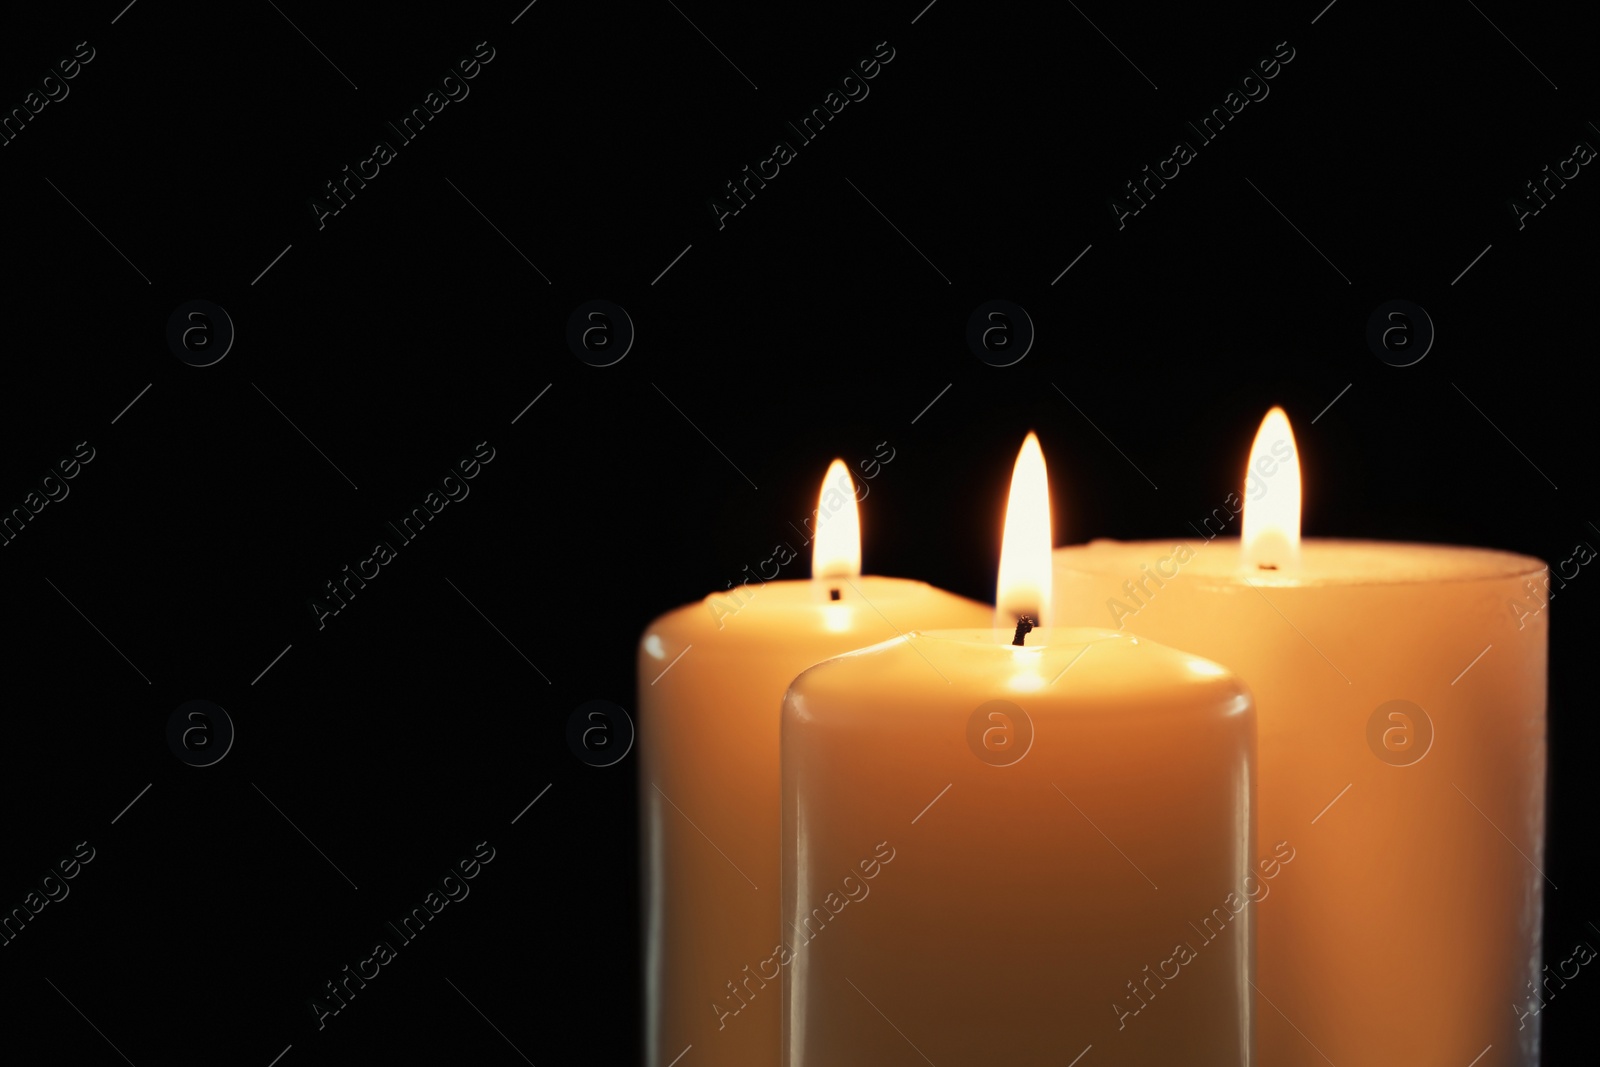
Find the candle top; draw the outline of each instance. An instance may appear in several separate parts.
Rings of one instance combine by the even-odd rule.
[[[873,575],[840,576],[828,578],[774,580],[759,584],[747,584],[712,593],[700,601],[682,606],[654,620],[645,630],[645,646],[667,655],[667,646],[658,635],[704,633],[703,640],[732,645],[783,640],[804,633],[852,635],[865,644],[942,619],[952,625],[989,616],[989,608],[917,580]]]
[[[990,697],[1026,700],[1029,710],[1136,711],[1202,706],[1222,715],[1250,714],[1253,706],[1244,683],[1227,669],[1211,661],[1127,633],[1098,628],[1044,627],[1033,630],[1022,647],[1011,645],[1011,632],[994,629],[961,629],[914,632],[828,660],[799,675],[789,692],[803,720],[808,694],[853,703],[863,700],[887,712],[922,713],[932,702]],[[903,695],[906,699],[883,699],[890,693]]]
[[[1057,548],[1053,558],[1055,570],[1138,578],[1141,564],[1164,579],[1186,574],[1206,585],[1235,586],[1247,579],[1252,584],[1274,587],[1317,586],[1376,586],[1484,581],[1508,578],[1533,578],[1543,573],[1547,565],[1534,557],[1498,550],[1449,545],[1334,539],[1307,539],[1301,542],[1299,564],[1293,571],[1276,571],[1243,566],[1238,539],[1196,537],[1157,541],[1119,541],[1101,538],[1084,545]]]

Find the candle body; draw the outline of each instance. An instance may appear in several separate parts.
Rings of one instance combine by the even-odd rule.
[[[992,618],[991,608],[914,581],[871,576],[846,579],[772,582],[712,596],[664,615],[647,627],[638,651],[641,832],[644,901],[646,1067],[666,1067],[692,1043],[696,1065],[776,1067],[779,1056],[779,989],[757,975],[780,937],[779,715],[782,697],[794,676],[818,661],[917,627],[974,625]]]
[[[1538,1060],[1538,1022],[1527,984],[1540,978],[1544,827],[1547,619],[1541,562],[1521,555],[1450,547],[1308,540],[1297,573],[1242,572],[1237,540],[1093,544],[1056,550],[1057,621],[1106,625],[1191,649],[1232,669],[1252,688],[1259,716],[1258,848],[1288,839],[1299,856],[1258,914],[1258,1054],[1271,1067],[1461,1066],[1528,1067]]]
[[[1236,1067],[1249,1063],[1250,902],[1252,709],[1240,682],[1218,666],[1152,643],[1100,630],[1040,629],[1019,649],[991,630],[917,634],[822,663],[796,679],[785,702],[783,723],[784,937],[777,962],[785,983],[784,1067],[909,1067],[926,1062],[1061,1067],[1091,1045],[1106,1064]]]

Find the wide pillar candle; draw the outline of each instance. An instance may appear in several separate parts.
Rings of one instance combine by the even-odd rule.
[[[1258,908],[1258,1054],[1266,1067],[1529,1067],[1537,1063],[1545,815],[1547,614],[1546,568],[1523,555],[1460,547],[1298,538],[1298,513],[1292,526],[1299,559],[1275,571],[1255,565],[1238,540],[1217,537],[1128,543],[1099,541],[1054,552],[1059,621],[1111,627],[1192,650],[1230,668],[1248,683],[1256,699],[1259,730],[1257,806],[1260,850],[1288,839],[1298,856]],[[1204,523],[1206,535],[1226,524],[1232,505]],[[1283,472],[1251,462],[1276,490]],[[1247,489],[1246,512],[1264,495]]]
[[[1516,617],[1514,605],[1535,603],[1526,586],[1543,580],[1543,563],[1508,553],[1439,546],[1309,540],[1301,545],[1301,573],[1293,580],[1240,572],[1238,539],[1095,543],[1056,551],[1056,579],[1067,620],[1084,625],[1118,616],[1123,631],[1185,647],[1225,665],[1245,680],[1256,697],[1259,735],[1258,822],[1261,849],[1288,839],[1298,856],[1258,912],[1259,1053],[1269,1067],[1463,1066],[1493,1045],[1476,1067],[1525,1067],[1537,1063],[1537,1018],[1520,1023],[1515,1009],[1532,1006],[1528,982],[1539,982],[1544,848],[1546,613]]]
[[[779,1060],[779,985],[768,961],[780,939],[779,721],[782,697],[794,676],[821,660],[921,627],[974,625],[989,620],[993,609],[913,580],[860,575],[855,496],[846,469],[838,463],[828,473],[818,512],[813,579],[773,581],[718,593],[657,618],[644,632],[638,653],[640,782],[645,915],[646,1067],[666,1067],[693,1044],[681,1067],[776,1067]],[[842,528],[845,545],[834,549]]]

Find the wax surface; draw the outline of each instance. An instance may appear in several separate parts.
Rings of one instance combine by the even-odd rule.
[[[1100,630],[1041,629],[1019,650],[991,630],[912,635],[822,663],[797,678],[785,702],[783,722],[784,938],[775,962],[786,988],[785,1067],[889,1067],[932,1063],[1062,1067],[1092,1044],[1100,1063],[1234,1067],[1249,1062],[1250,866],[1253,710],[1240,682],[1216,665],[1147,641]],[[1016,706],[1007,721],[973,716],[996,699]],[[998,752],[986,747],[984,731],[1004,728]]]
[[[750,978],[780,937],[779,711],[784,692],[794,677],[817,661],[921,627],[987,625],[993,609],[911,580],[868,576],[819,581],[775,581],[713,595],[660,617],[645,630],[639,648],[639,743],[645,925],[646,1064],[665,1067],[692,1043],[695,1067],[775,1067],[779,1059],[779,989]]]
[[[1196,539],[1127,543],[1105,541],[1055,550],[1056,621],[1117,627],[1206,656],[1234,670],[1254,692],[1259,720],[1258,849],[1287,838],[1299,854],[1258,914],[1258,1057],[1267,1067],[1393,1067],[1536,1065],[1539,1026],[1526,983],[1540,979],[1544,851],[1545,725],[1548,614],[1541,561],[1505,552],[1439,546],[1308,540],[1297,573],[1242,570],[1238,541]]]

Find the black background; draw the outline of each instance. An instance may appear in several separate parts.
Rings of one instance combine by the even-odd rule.
[[[608,769],[585,766],[566,745],[567,715],[591,698],[634,708],[634,642],[649,618],[738,578],[809,514],[825,463],[895,449],[865,505],[865,566],[990,600],[1006,477],[1022,435],[1038,430],[1052,471],[1057,542],[1174,535],[1235,487],[1261,413],[1284,404],[1300,437],[1309,534],[1483,544],[1561,561],[1600,535],[1593,481],[1590,308],[1598,178],[1586,167],[1521,230],[1506,201],[1581,140],[1599,143],[1591,46],[1566,15],[1498,4],[1198,6],[884,4],[569,3],[470,3],[324,14],[302,4],[109,2],[8,13],[0,44],[0,105],[9,110],[83,39],[96,56],[0,155],[6,221],[0,508],[18,507],[49,466],[87,439],[96,457],[0,554],[7,654],[0,906],[9,911],[75,842],[89,840],[97,857],[0,955],[6,1043],[74,1063],[267,1063],[422,1062],[534,1063],[633,1063],[639,1052],[635,753]],[[1598,935],[1587,857],[1594,725],[1586,652],[1600,633],[1600,581],[1583,568],[1552,609],[1547,959]],[[497,853],[459,901],[320,1032],[307,1003],[482,839]],[[484,439],[496,457],[418,539],[321,629],[308,602]],[[1269,87],[1121,230],[1107,202],[1283,40],[1295,51]],[[895,56],[815,141],[720,229],[707,203],[882,40]],[[308,203],[484,40],[495,58],[321,230]],[[173,758],[163,730],[174,707],[199,697],[226,707],[239,735],[225,761],[197,770]],[[639,336],[620,364],[587,366],[565,344],[568,313],[594,297],[625,306]],[[967,315],[992,297],[1026,307],[1039,336],[1016,366],[990,367],[965,345]],[[166,347],[167,316],[195,297],[224,306],[239,336],[220,364],[188,367]],[[1366,346],[1368,314],[1396,297],[1426,307],[1439,335],[1424,361],[1396,369]],[[1585,1046],[1600,979],[1579,977],[1543,1013],[1550,1061]]]

